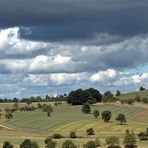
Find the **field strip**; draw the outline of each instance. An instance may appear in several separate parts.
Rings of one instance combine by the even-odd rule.
[[[4,125],[0,124],[0,129],[1,127],[9,130],[15,130],[15,129]]]
[[[55,129],[54,131],[59,131],[66,128],[67,127],[68,127],[75,124],[76,125],[80,123],[84,122],[84,121],[73,121],[75,122],[71,122],[60,127]],[[92,123],[92,121],[85,121],[85,122],[85,124],[88,123]]]

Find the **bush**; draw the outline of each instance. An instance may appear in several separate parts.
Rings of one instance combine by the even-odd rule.
[[[55,101],[54,106],[58,106],[58,103],[56,102]]]
[[[143,91],[146,89],[144,87],[139,87],[141,88],[138,90]]]
[[[145,132],[141,132],[138,134],[138,138],[142,141],[144,140],[148,140],[148,127]]]
[[[45,139],[45,144],[46,144],[51,141],[52,141],[52,139],[48,137],[48,138]]]
[[[127,130],[125,135],[124,138],[124,142],[125,148],[135,148],[136,147],[135,143],[136,145],[136,137],[134,133],[132,131],[131,133]]]
[[[105,112],[104,110],[102,114],[102,118],[105,122],[109,122],[110,118],[111,120],[112,114],[111,116],[111,111],[107,110]]]
[[[120,121],[121,125],[123,122],[126,122],[126,118],[125,115],[120,113],[119,115],[118,113],[118,116],[116,118],[117,121]]]
[[[71,131],[70,134],[70,138],[76,138],[76,132],[75,131]]]
[[[92,128],[90,128],[86,130],[87,135],[94,135],[94,129]]]
[[[101,146],[101,141],[97,138],[96,137],[95,142],[96,146]]]
[[[57,144],[57,142],[56,141],[52,141],[52,139],[48,138],[45,139],[45,144],[46,144],[45,148],[55,148]]]
[[[128,101],[126,99],[122,99],[120,100],[121,104],[124,104]]]
[[[8,112],[6,113],[11,112],[11,108],[7,107],[5,108],[5,112]]]
[[[60,134],[56,133],[54,134],[53,134],[52,138],[55,139],[59,139],[64,137]]]
[[[8,119],[14,118],[12,117],[14,116],[10,113],[8,113],[4,116]]]
[[[87,143],[83,145],[83,148],[97,148],[95,141],[88,141]]]
[[[34,141],[32,141],[29,139],[25,139],[22,143],[21,145],[20,143],[20,148],[39,148],[38,144]]]
[[[42,106],[39,102],[37,105],[37,108],[41,109],[42,107]]]
[[[121,94],[122,93],[118,90],[117,89],[115,96],[120,96]]]
[[[77,148],[77,146],[70,140],[65,140],[67,141],[63,142],[62,147],[63,148]]]
[[[13,145],[9,142],[11,141],[5,141],[3,144],[3,148],[13,148]]]
[[[45,112],[50,112],[48,111],[53,112],[53,107],[51,105],[43,104],[42,107],[42,111]]]
[[[140,95],[137,94],[134,99],[135,99],[136,102],[140,102],[141,100],[141,99]]]
[[[133,99],[128,99],[127,102],[127,103],[131,105],[136,101]]]
[[[106,139],[106,144],[111,146],[112,147],[113,147],[119,144],[119,138],[115,136],[111,136]]]
[[[47,116],[51,117],[49,116],[51,116],[51,112],[49,110],[47,113]]]
[[[94,110],[93,114],[96,119],[98,118],[100,114],[98,110]]]
[[[143,98],[141,101],[146,104],[148,104],[148,98]]]
[[[87,103],[85,103],[82,107],[82,111],[83,113],[87,113],[87,114],[91,113],[91,109],[89,104]]]

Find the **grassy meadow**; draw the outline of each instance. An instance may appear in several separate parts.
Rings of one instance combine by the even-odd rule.
[[[12,107],[13,103],[0,103],[0,108],[2,111],[3,116],[0,120],[0,124],[8,128],[2,127],[1,128],[0,141],[1,145],[4,140],[9,139],[17,146],[21,143],[23,139],[27,138],[27,137],[36,141],[39,143],[40,147],[44,147],[44,138],[55,133],[59,133],[66,137],[70,136],[69,135],[70,131],[76,131],[77,135],[84,138],[77,139],[73,140],[78,143],[80,148],[89,138],[86,133],[86,129],[90,128],[94,128],[96,134],[91,138],[99,137],[103,142],[106,137],[112,135],[116,135],[122,139],[124,135],[126,129],[132,130],[136,133],[140,131],[144,131],[148,126],[148,120],[146,115],[142,118],[141,114],[148,115],[148,107],[143,104],[139,105],[133,104],[135,105],[122,105],[119,103],[114,103],[110,104],[104,103],[99,103],[95,105],[91,106],[91,111],[97,109],[100,113],[105,110],[111,110],[112,114],[112,120],[108,123],[104,123],[100,116],[97,120],[94,118],[93,114],[84,114],[81,110],[81,106],[72,106],[65,103],[61,105],[57,106],[53,106],[53,114],[49,118],[46,112],[42,112],[42,110],[38,109],[34,111],[28,111],[17,112],[13,113],[13,119],[5,119],[4,114],[5,116],[4,109],[7,107]],[[123,125],[120,125],[119,122],[115,121],[115,117],[120,113],[124,113],[127,119],[127,123]],[[147,145],[145,141],[144,143],[139,143],[141,147]],[[64,139],[58,140],[59,147]],[[25,106],[25,103],[20,103],[20,106]],[[34,107],[38,103],[33,103]]]
[[[119,96],[120,99],[134,99],[136,95],[138,95],[142,98],[146,98],[145,97],[147,98],[148,96],[148,90],[143,90],[145,91],[139,91],[127,93],[124,93]]]

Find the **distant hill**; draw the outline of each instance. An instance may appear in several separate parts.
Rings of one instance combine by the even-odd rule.
[[[135,98],[136,95],[138,95],[142,98],[146,97],[147,99],[148,97],[148,90],[142,90],[144,91],[139,91],[127,93],[124,93],[119,96],[120,99],[128,99]]]

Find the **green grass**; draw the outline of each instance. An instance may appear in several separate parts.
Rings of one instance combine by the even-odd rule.
[[[148,90],[143,90],[145,91],[140,91],[128,93],[124,93],[119,96],[120,99],[134,99],[136,95],[138,95],[142,98],[146,97],[147,99],[148,97]]]
[[[93,105],[92,110],[97,109],[101,112],[100,113],[104,110],[111,110],[113,116],[111,122],[109,123],[104,124],[104,123],[101,119],[95,120],[92,114],[86,114],[82,113],[81,108],[81,106],[74,106],[64,105],[56,107],[54,107],[54,111],[52,116],[50,117],[47,116],[46,112],[42,112],[39,108],[35,111],[25,112],[17,112],[12,115],[14,115],[13,119],[9,120],[4,118],[1,119],[1,123],[9,127],[10,127],[27,131],[42,132],[50,132],[54,131],[63,132],[68,132],[72,130],[76,130],[84,133],[87,128],[91,127],[95,128],[97,132],[106,131],[108,131],[108,129],[113,132],[120,132],[126,130],[124,126],[117,125],[117,121],[116,123],[114,119],[116,117],[118,113],[124,113],[126,116],[128,121],[126,127],[131,129],[133,125],[133,129],[138,130],[139,128],[142,129],[146,127],[145,124],[140,123],[136,122],[135,115],[145,110],[145,109],[141,107],[117,105],[111,105],[105,104],[103,105],[94,106]],[[132,121],[134,118],[134,122]],[[135,128],[140,127],[137,129]]]
[[[0,104],[0,108],[3,109],[3,116],[0,120],[0,123],[9,127],[16,129],[16,131],[1,131],[0,140],[0,147],[2,147],[2,143],[7,139],[11,141],[15,146],[13,147],[18,148],[20,143],[26,138],[29,138],[38,142],[41,148],[44,147],[44,140],[47,135],[51,135],[54,133],[60,133],[67,137],[72,130],[76,131],[77,135],[85,137],[86,138],[75,139],[74,142],[79,145],[80,148],[82,148],[83,144],[87,142],[88,140],[93,139],[86,135],[86,129],[91,127],[95,129],[95,134],[93,138],[96,137],[100,137],[103,143],[105,143],[104,140],[107,136],[114,135],[118,136],[122,139],[124,135],[126,129],[132,130],[136,132],[143,131],[148,127],[148,123],[147,116],[145,116],[145,119],[140,120],[138,115],[148,110],[148,106],[143,105],[139,104],[130,105],[112,104],[98,104],[91,107],[91,111],[98,109],[100,113],[105,110],[111,110],[112,114],[112,118],[109,123],[105,123],[101,120],[101,116],[99,119],[95,119],[92,114],[84,114],[81,110],[81,106],[72,106],[65,104],[58,106],[59,107],[54,106],[54,111],[52,116],[50,117],[47,116],[46,112],[43,112],[39,109],[34,111],[24,112],[17,112],[13,113],[14,117],[9,120],[4,118],[4,109],[7,107],[11,107],[14,103],[6,103],[4,104]],[[115,121],[115,117],[120,113],[124,113],[127,118],[127,123],[123,125],[119,125],[119,123]],[[142,148],[147,148],[148,143],[144,142],[137,142]],[[58,147],[60,147],[65,138],[58,140]],[[29,135],[29,132],[36,133],[38,135]],[[24,106],[27,104],[21,103],[20,106]],[[38,105],[35,102],[34,105]]]

